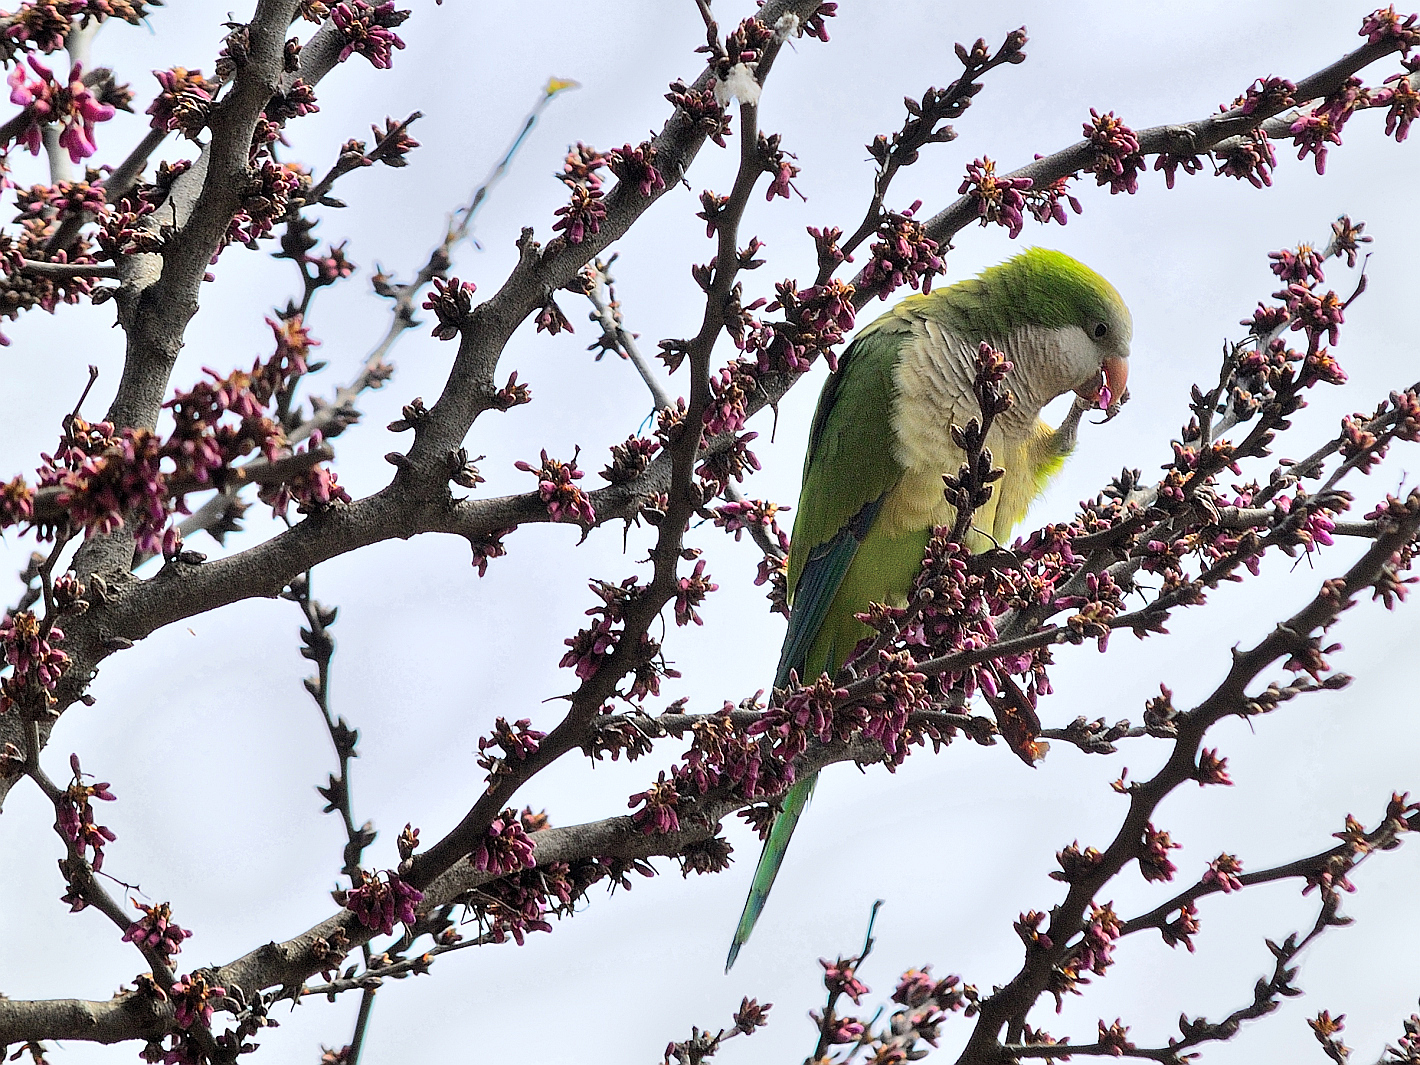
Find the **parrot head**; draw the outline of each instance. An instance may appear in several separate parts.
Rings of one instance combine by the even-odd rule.
[[[1034,247],[981,274],[980,280],[995,328],[1016,366],[1009,380],[1020,398],[1038,409],[1057,396],[1071,391],[1105,409],[1114,408],[1125,392],[1133,320],[1118,291],[1095,271],[1061,252]]]

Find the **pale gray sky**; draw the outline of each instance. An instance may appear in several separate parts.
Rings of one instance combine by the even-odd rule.
[[[721,1060],[799,1060],[814,1047],[805,1012],[822,1004],[817,957],[857,951],[871,900],[886,899],[864,980],[885,998],[902,969],[928,963],[986,989],[1015,972],[1022,950],[1010,922],[1063,896],[1047,875],[1058,847],[1108,841],[1123,807],[1106,782],[1148,774],[1165,749],[1139,741],[1111,760],[1059,749],[1032,771],[999,746],[915,756],[895,775],[839,765],[825,774],[755,935],[729,979],[720,970],[758,847],[739,822],[727,828],[739,861],[727,874],[683,881],[673,866],[526,943],[451,955],[427,977],[387,985],[377,999],[364,1060],[654,1061],[692,1026],[724,1026],[743,994],[776,1004],[769,1028],[726,1047]],[[749,293],[770,296],[775,279],[813,273],[807,225],[857,225],[872,179],[863,144],[901,125],[901,100],[956,76],[952,44],[1029,28],[1028,62],[994,72],[950,145],[932,147],[894,185],[892,207],[922,198],[929,214],[953,199],[967,161],[985,153],[1009,169],[1076,140],[1092,106],[1140,127],[1199,118],[1269,73],[1299,79],[1353,48],[1368,4],[1330,1],[1225,3],[848,0],[830,23],[831,43],[804,40],[781,56],[762,101],[761,122],[798,155],[805,203],[754,199],[743,230],[766,241],[771,265],[746,279]],[[416,3],[392,72],[353,59],[320,85],[321,113],[291,124],[292,155],[322,171],[342,143],[387,116],[425,111],[408,169],[373,168],[344,179],[317,235],[348,244],[357,278],[317,296],[310,325],[331,365],[320,393],[349,377],[386,326],[386,307],[367,290],[373,266],[407,277],[440,234],[444,216],[489,169],[549,74],[583,83],[555,102],[479,218],[480,250],[460,248],[453,271],[491,293],[510,267],[521,225],[545,239],[566,191],[552,176],[570,142],[615,148],[663,122],[667,82],[697,75],[703,30],[691,0],[488,0],[478,5]],[[105,869],[138,884],[195,934],[177,960],[184,972],[296,934],[331,912],[344,836],[313,790],[335,764],[324,729],[305,691],[293,604],[255,601],[172,628],[107,661],[92,689],[98,704],[66,713],[44,758],[55,775],[72,749],[120,798],[101,818],[117,832]],[[1079,450],[1030,518],[1061,521],[1123,464],[1156,471],[1183,420],[1189,383],[1214,380],[1220,344],[1274,287],[1266,252],[1323,235],[1343,210],[1373,234],[1369,292],[1350,310],[1338,354],[1351,383],[1316,397],[1283,454],[1302,455],[1338,420],[1420,377],[1413,336],[1416,146],[1385,140],[1378,113],[1353,119],[1322,180],[1282,144],[1273,189],[1199,174],[1168,193],[1152,171],[1133,198],[1081,186],[1084,216],[1010,240],[1001,228],[964,230],[947,264],[955,280],[1037,242],[1075,254],[1115,282],[1135,314],[1132,401],[1113,425],[1085,430]],[[575,550],[573,528],[524,528],[480,581],[461,541],[430,537],[381,545],[320,567],[314,593],[339,607],[334,706],[362,735],[352,773],[355,816],[382,830],[366,865],[394,865],[394,836],[407,820],[438,839],[479,793],[476,741],[499,714],[549,728],[573,679],[555,663],[592,600],[583,579],[636,573],[649,533],[604,528]],[[1335,665],[1359,677],[1349,691],[1299,700],[1268,719],[1214,729],[1236,787],[1180,790],[1160,809],[1183,880],[1225,849],[1255,869],[1323,849],[1348,811],[1373,825],[1391,789],[1420,792],[1413,682],[1416,613],[1359,606],[1342,621]],[[1345,908],[1358,923],[1329,933],[1307,954],[1299,980],[1307,995],[1203,1055],[1206,1062],[1323,1059],[1303,1019],[1323,1008],[1347,1014],[1347,1040],[1372,1061],[1420,996],[1413,927],[1420,845],[1369,862]],[[1089,1043],[1098,1018],[1122,1017],[1139,1043],[1163,1043],[1181,1012],[1217,1018],[1245,1003],[1272,959],[1261,941],[1311,926],[1315,903],[1287,884],[1203,901],[1197,954],[1173,952],[1147,934],[1122,943],[1117,966],[1056,1018],[1042,1005],[1032,1023]],[[1171,637],[1062,650],[1042,716],[1059,725],[1078,715],[1135,718],[1162,681],[1188,706],[1223,675],[1230,645],[1254,641],[1358,553],[1343,543],[1312,567],[1274,560],[1261,579],[1214,593],[1211,609],[1175,615]],[[54,862],[63,852],[36,789],[17,786],[0,821],[1,990],[12,997],[108,997],[141,963],[100,914],[67,915]],[[468,443],[494,494],[529,488],[515,461],[582,448],[588,470],[643,420],[649,402],[629,364],[591,360],[584,308],[565,297],[575,336],[516,335],[501,366],[533,385],[534,404],[480,420]],[[99,412],[116,384],[123,343],[108,309],[66,308],[5,327],[14,344],[0,354],[0,476],[32,471],[95,362],[103,372],[89,408]],[[757,551],[705,528],[693,534],[722,589],[704,605],[705,628],[670,632],[666,651],[686,676],[665,691],[705,711],[768,686],[784,627],[751,584]],[[701,312],[689,266],[710,257],[695,194],[729,187],[735,154],[710,148],[619,248],[619,297],[643,344],[695,333]],[[288,266],[235,247],[221,258],[173,380],[240,365],[270,348],[264,315],[298,291]],[[387,482],[388,423],[413,396],[436,397],[452,352],[422,330],[400,342],[393,382],[367,399],[365,423],[338,440],[340,480],[359,496]],[[226,7],[192,3],[155,11],[148,30],[110,26],[94,48],[147,102],[153,67],[212,67]],[[517,797],[562,825],[612,815],[680,751],[672,744],[634,766],[566,759]],[[746,492],[792,504],[820,369],[756,428],[763,471]],[[348,1040],[357,999],[311,1003],[262,1036],[262,1060],[308,1062]],[[1116,909],[1133,915],[1173,893],[1127,872],[1114,887]],[[100,128],[101,159],[111,160],[147,126],[140,114]],[[139,1048],[66,1044],[53,1062],[130,1061]],[[1416,458],[1400,451],[1358,493],[1393,492]],[[31,542],[9,535],[0,573],[22,566]],[[970,1030],[959,1017],[944,1025],[942,1061]],[[250,546],[272,529],[260,519],[228,549]],[[753,5],[719,0],[726,26]]]

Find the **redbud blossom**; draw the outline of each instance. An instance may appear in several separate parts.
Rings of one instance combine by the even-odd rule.
[[[381,880],[378,873],[371,873],[361,870],[359,884],[346,893],[345,908],[355,914],[362,925],[386,935],[392,934],[396,921],[411,925],[417,918],[415,904],[422,900],[424,894],[408,884],[393,870],[385,870],[385,879]]]
[[[648,198],[665,189],[665,181],[656,166],[656,147],[649,140],[634,148],[629,143],[606,154],[609,167],[623,184],[634,185],[641,197]]]
[[[921,205],[920,199],[902,213],[887,212],[877,231],[879,240],[870,247],[872,258],[863,271],[864,284],[880,282],[879,298],[885,300],[890,293],[904,284],[927,293],[931,287],[931,279],[943,270],[943,262],[937,254],[937,243],[926,235],[925,227],[911,217]]]
[[[538,493],[553,521],[574,521],[590,526],[595,522],[595,512],[589,496],[574,482],[584,477],[584,472],[576,467],[576,455],[566,464],[551,458],[544,449],[541,453],[541,467],[535,468],[523,460],[515,463],[517,469],[534,474],[539,480]]]
[[[1237,875],[1242,872],[1242,862],[1231,854],[1223,853],[1211,862],[1200,881],[1203,885],[1216,885],[1226,894],[1244,887]]]
[[[175,1020],[182,1029],[189,1029],[199,1020],[204,1027],[210,1026],[213,1013],[212,1000],[225,997],[225,989],[209,985],[205,976],[194,973],[184,975],[171,987],[169,994],[173,1004]]]
[[[645,791],[632,796],[628,801],[628,806],[633,808],[642,803],[644,807],[633,812],[632,819],[645,835],[662,834],[678,831],[680,826],[676,808],[681,799],[673,782],[667,780],[664,770],[658,776],[658,780]]]
[[[166,958],[170,958],[181,951],[181,944],[184,939],[191,937],[192,933],[171,921],[171,908],[167,901],[156,906],[149,906],[135,901],[134,905],[145,912],[145,917],[133,922],[123,936],[121,941],[134,943],[139,947],[153,950]]]
[[[1143,839],[1145,851],[1138,859],[1141,874],[1149,881],[1170,881],[1177,868],[1168,857],[1168,850],[1181,848],[1181,844],[1174,843],[1167,832],[1158,830],[1150,823],[1146,827]]]
[[[861,1003],[862,996],[870,992],[870,988],[859,980],[855,974],[856,959],[839,958],[833,962],[822,958],[818,961],[825,970],[823,981],[825,988],[832,994],[845,994],[857,1005]]]
[[[470,853],[468,861],[475,868],[499,877],[522,869],[532,869],[537,863],[534,854],[534,846],[523,826],[520,818],[515,810],[507,809],[493,819],[477,847]]]
[[[176,67],[165,71],[152,71],[162,89],[145,112],[152,117],[150,125],[153,129],[177,130],[190,139],[194,139],[206,125],[211,104],[218,85],[202,76],[201,71]]]
[[[695,607],[702,603],[709,593],[718,590],[718,585],[710,581],[704,572],[706,564],[704,558],[697,561],[692,574],[678,579],[675,600],[675,614],[677,625],[683,626],[693,621],[697,625],[703,625],[703,621]]]
[[[406,10],[396,10],[393,0],[376,5],[360,0],[349,0],[333,5],[330,14],[331,23],[344,35],[346,43],[339,54],[339,61],[343,62],[356,52],[360,53],[377,69],[389,69],[392,65],[392,53],[394,49],[404,49],[405,43],[391,30],[404,22],[410,13]]]
[[[1083,133],[1095,154],[1094,160],[1086,169],[1096,175],[1098,185],[1109,185],[1111,194],[1122,192],[1132,194],[1137,191],[1137,173],[1145,166],[1137,138],[1133,131],[1111,112],[1101,115],[1091,108],[1091,121],[1084,124]]]
[[[1026,206],[1024,191],[1032,188],[1033,182],[1030,178],[998,177],[995,172],[996,162],[983,156],[967,165],[966,177],[958,189],[958,194],[967,195],[974,206],[983,226],[994,222],[1007,228],[1009,237],[1014,239],[1023,229],[1023,210]],[[1053,210],[1047,217],[1054,217]],[[1064,220],[1062,211],[1060,221]]]

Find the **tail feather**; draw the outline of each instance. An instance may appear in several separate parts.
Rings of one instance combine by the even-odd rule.
[[[748,939],[765,904],[800,816],[813,792],[818,777],[816,773],[792,785],[785,797],[782,812],[777,816],[766,841],[728,954],[725,970],[727,974],[735,962],[740,950]]]

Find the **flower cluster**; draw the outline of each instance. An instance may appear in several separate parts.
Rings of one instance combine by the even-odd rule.
[[[316,287],[324,287],[350,277],[358,267],[346,258],[344,249],[347,242],[343,241],[338,245],[330,245],[324,254],[316,256],[304,255],[301,261],[312,266],[314,275],[311,283]]]
[[[265,119],[279,126],[293,118],[301,117],[320,111],[313,88],[302,79],[298,77],[281,93],[273,97],[263,112]]]
[[[1246,180],[1256,188],[1271,186],[1271,172],[1278,162],[1265,129],[1257,127],[1241,137],[1222,154],[1221,160],[1216,169],[1215,176],[1225,175],[1240,180]]]
[[[203,77],[200,70],[176,67],[169,70],[152,72],[162,88],[145,112],[151,116],[151,128],[178,131],[193,141],[206,125],[214,96],[218,88],[217,84]]]
[[[255,361],[250,372],[235,371],[223,379],[208,369],[212,381],[200,381],[188,391],[178,393],[164,406],[172,411],[175,427],[163,453],[175,463],[175,478],[202,486],[222,487],[234,461],[258,451],[269,461],[276,459],[285,443],[283,432],[264,412],[278,396],[289,390],[295,379],[307,372],[309,351],[320,343],[309,336],[300,313],[281,320],[267,319],[277,345],[274,354],[265,362]]]
[[[1297,158],[1301,160],[1312,155],[1317,174],[1324,174],[1328,146],[1342,144],[1341,130],[1354,111],[1373,106],[1372,95],[1359,78],[1350,77],[1343,85],[1329,94],[1314,108],[1300,115],[1288,129],[1298,150]]]
[[[149,198],[132,199],[125,196],[115,208],[106,208],[101,214],[100,222],[94,237],[103,257],[115,261],[130,254],[160,251],[163,245],[163,237],[143,221],[156,210],[156,204]]]
[[[1168,857],[1168,851],[1183,846],[1172,841],[1168,832],[1155,829],[1152,824],[1148,824],[1145,829],[1143,840],[1143,851],[1137,859],[1141,873],[1147,881],[1171,881],[1177,868]]]
[[[182,941],[193,934],[171,921],[171,906],[166,902],[153,906],[140,903],[135,900],[133,904],[144,912],[145,916],[133,922],[123,936],[121,941],[132,942],[141,949],[153,950],[167,959],[180,952]]]
[[[664,190],[666,186],[664,179],[656,166],[657,150],[651,142],[647,141],[634,148],[629,144],[607,153],[605,158],[607,164],[621,185],[634,186],[641,197],[648,198]]]
[[[477,869],[496,876],[501,876],[523,869],[530,869],[536,866],[533,845],[516,810],[510,809],[505,810],[490,823],[484,837],[470,854],[467,861]]]
[[[683,80],[678,79],[670,84],[666,99],[684,112],[687,118],[708,138],[721,148],[725,146],[724,138],[730,131],[732,117],[725,107],[728,98],[723,87],[730,83],[718,81],[714,85],[698,91],[685,85]]]
[[[505,718],[497,717],[491,737],[480,737],[478,743],[479,758],[476,763],[488,772],[488,781],[510,772],[509,763],[521,763],[537,750],[541,741],[546,738],[546,734],[532,729],[530,719],[520,719],[511,727]],[[496,748],[502,755],[488,753]]]
[[[634,575],[615,585],[602,581],[593,581],[590,586],[603,602],[585,612],[594,619],[593,624],[564,641],[568,649],[559,663],[562,668],[572,668],[580,679],[586,680],[596,675],[606,658],[614,652],[623,634],[620,626],[628,606],[642,596],[645,590]],[[643,632],[639,640],[633,667],[634,678],[631,687],[621,697],[630,701],[639,701],[650,695],[660,694],[660,677],[676,677],[680,674],[667,665],[661,656],[659,643]]]
[[[697,625],[702,625],[703,621],[696,609],[711,592],[718,590],[718,585],[712,582],[705,573],[705,559],[699,559],[690,575],[681,577],[677,580],[674,611],[677,625],[682,626],[693,622]]]
[[[270,235],[274,225],[285,215],[290,197],[309,182],[309,175],[292,164],[279,164],[267,158],[251,176],[247,187],[243,190],[240,207],[234,214],[225,237],[225,242],[251,245],[259,239]]]
[[[108,789],[108,783],[84,784],[83,775],[77,754],[71,754],[70,763],[73,779],[56,804],[57,818],[56,827],[81,858],[91,849],[93,853],[91,864],[95,872],[102,868],[104,857],[104,846],[116,839],[116,834],[106,827],[95,824],[90,800],[115,801],[116,797]]]
[[[254,362],[251,371],[236,371],[223,378],[208,370],[210,381],[201,381],[165,404],[175,418],[172,432],[166,440],[148,430],[126,428],[118,432],[107,422],[91,424],[76,415],[66,419],[66,431],[54,455],[46,455],[39,471],[40,488],[57,488],[55,499],[70,524],[90,535],[106,535],[132,521],[139,551],[172,553],[176,537],[163,529],[171,512],[182,509],[185,493],[227,484],[234,462],[257,451],[270,461],[280,457],[286,446],[283,432],[265,412],[306,371],[309,349],[317,343],[308,336],[299,314],[277,321],[269,321],[276,339],[276,350],[269,360]],[[266,487],[263,497],[281,512],[293,498],[305,509],[350,499],[327,467],[313,463],[296,470],[280,485]]]
[[[703,718],[693,725],[693,743],[679,764],[672,769],[672,776],[679,792],[687,796],[702,795],[723,784],[749,800],[772,798],[782,794],[794,782],[794,771],[788,760],[745,730],[735,725],[730,717],[735,707],[727,703],[720,713]]]
[[[633,435],[628,437],[624,443],[611,446],[611,463],[601,471],[600,476],[612,484],[625,484],[634,480],[648,469],[652,458],[661,447],[660,441]]]
[[[18,53],[32,49],[45,53],[51,53],[63,48],[66,36],[71,28],[73,16],[87,8],[86,0],[50,0],[50,2],[26,2],[15,13],[6,17],[9,22],[0,41],[0,53],[8,64]]]
[[[788,279],[776,284],[776,299],[767,306],[770,311],[783,310],[786,320],[748,331],[743,350],[756,352],[759,371],[806,372],[816,355],[823,355],[832,371],[837,371],[837,361],[834,349],[854,326],[855,314],[852,303],[855,292],[854,285],[832,279],[823,284],[799,289],[795,280]]]
[[[1196,778],[1200,786],[1213,785],[1220,785],[1231,786],[1233,782],[1227,772],[1227,758],[1218,756],[1216,749],[1203,749],[1199,756],[1199,764]]]
[[[1389,86],[1372,93],[1372,106],[1388,106],[1384,131],[1387,136],[1394,136],[1399,144],[1406,139],[1411,125],[1420,115],[1420,93],[1412,86],[1410,74],[1397,74],[1387,78],[1385,84]]]
[[[728,533],[732,533],[737,541],[747,529],[758,528],[764,530],[773,539],[778,541],[782,550],[786,552],[788,547],[787,536],[777,527],[776,514],[792,509],[769,501],[749,499],[729,502],[714,509],[713,514],[714,524]]]
[[[560,220],[553,225],[554,231],[563,231],[569,244],[580,244],[589,235],[596,235],[606,214],[602,181],[598,171],[608,164],[608,157],[579,142],[566,156],[563,173],[557,175],[571,190],[571,201],[554,212]]]
[[[823,983],[826,989],[831,995],[845,995],[856,1005],[861,1004],[862,997],[870,992],[870,988],[856,977],[857,958],[845,959],[841,957],[832,962],[822,958],[818,961],[824,969]]]
[[[515,462],[516,469],[534,474],[539,480],[538,493],[553,521],[574,521],[590,527],[595,521],[595,511],[590,498],[575,482],[583,478],[584,472],[577,467],[578,449],[571,460],[565,463],[549,457],[545,449],[541,453],[541,466],[535,467],[524,461]]]
[[[89,180],[79,181],[61,181],[52,186],[40,184],[16,191],[17,221],[36,219],[46,220],[87,213],[103,217],[109,210],[102,188]],[[90,171],[90,178],[96,176]]]
[[[401,121],[386,117],[384,130],[372,124],[371,128],[376,144],[375,149],[367,151],[367,144],[355,138],[344,143],[340,154],[340,167],[348,169],[370,166],[377,162],[397,169],[408,165],[406,154],[421,145],[407,134],[407,127],[419,114]]]
[[[1366,16],[1357,35],[1367,37],[1368,43],[1374,44],[1389,39],[1396,39],[1400,44],[1402,53],[1407,55],[1412,48],[1420,44],[1420,27],[1416,26],[1418,16],[1414,13],[1407,16],[1397,14],[1393,5],[1377,10]]]
[[[1056,853],[1056,859],[1061,868],[1049,874],[1051,878],[1067,883],[1074,883],[1090,875],[1097,867],[1103,856],[1096,848],[1088,846],[1082,851],[1076,841]]]
[[[1137,175],[1145,165],[1135,133],[1111,112],[1101,115],[1091,108],[1091,121],[1083,124],[1084,135],[1095,157],[1086,170],[1095,174],[1098,186],[1109,185],[1111,195],[1123,192],[1134,194],[1137,190]]]
[[[1170,189],[1174,188],[1177,170],[1181,168],[1189,175],[1199,172],[1203,166],[1203,162],[1197,155],[1185,151],[1177,153],[1166,151],[1160,153],[1155,161],[1154,171],[1162,170],[1165,174],[1166,186]]]
[[[756,365],[740,360],[735,360],[710,379],[711,401],[703,416],[706,435],[713,436],[729,432],[737,432],[743,428],[748,416],[746,400],[756,389]]]
[[[352,498],[338,482],[335,472],[322,462],[294,468],[278,486],[263,486],[257,497],[272,508],[273,515],[279,518],[284,517],[291,502],[295,501],[301,514],[322,512],[338,504],[349,504]],[[318,431],[314,431],[306,444],[293,451],[292,457],[298,459],[311,453],[322,445],[323,435]]]
[[[210,1026],[214,1010],[212,1000],[226,997],[225,988],[209,984],[206,974],[199,972],[183,975],[171,988],[169,993],[174,1007],[174,1018],[181,1028],[188,1029],[198,1022],[204,1027]]]
[[[52,700],[51,695],[69,662],[69,656],[56,646],[66,638],[64,632],[55,626],[46,626],[30,611],[23,610],[6,614],[0,622],[0,661],[12,668],[10,674],[0,680],[0,715],[13,708],[32,709],[37,701],[46,709]]]
[[[417,919],[415,905],[423,899],[423,894],[403,880],[394,870],[385,870],[385,879],[381,880],[379,874],[360,870],[360,883],[344,894],[344,908],[354,913],[363,926],[387,935],[392,933],[396,921],[411,925]]]
[[[781,148],[781,135],[776,133],[766,136],[761,132],[758,143],[759,155],[763,169],[772,176],[772,180],[766,191],[766,201],[772,201],[777,195],[787,199],[791,190],[799,195],[802,200],[806,198],[792,185],[792,179],[799,174],[800,168],[791,161],[797,157]]]
[[[749,470],[758,471],[761,467],[758,457],[747,446],[759,436],[757,432],[739,434],[725,447],[706,453],[695,472],[704,483],[707,498],[723,493],[732,480],[741,482]],[[702,450],[707,443],[702,439]]]
[[[170,510],[165,474],[159,469],[162,457],[159,439],[149,430],[125,429],[115,435],[114,425],[103,421],[92,425],[75,415],[66,419],[66,431],[54,455],[43,454],[44,465],[38,470],[40,488],[58,487],[57,500],[72,525],[85,530],[86,535],[106,535],[123,526],[130,514],[137,517],[135,530],[140,550],[153,551],[162,547],[162,529]]]
[[[1025,192],[1027,208],[1038,222],[1046,225],[1052,220],[1064,226],[1069,219],[1063,206],[1067,203],[1076,215],[1082,214],[1082,207],[1078,199],[1068,192],[1070,182],[1075,179],[1073,175],[1065,175],[1047,184],[1033,187]]]
[[[819,4],[815,11],[804,20],[801,27],[803,33],[809,36],[815,37],[826,43],[829,39],[829,35],[823,20],[827,18],[836,17],[838,3],[831,0],[826,0]]]
[[[545,918],[549,908],[560,910],[570,907],[574,899],[572,883],[567,875],[566,863],[552,863],[544,869],[527,869],[505,878],[494,881],[477,890],[474,907],[487,927],[486,935],[492,942],[503,943],[510,934],[520,946],[524,944],[526,933],[533,931],[551,932],[552,926]]]
[[[1072,597],[1057,596],[1054,588],[1073,572],[1069,539],[1079,532],[1071,527],[1053,527],[1050,536],[1013,545],[1019,563],[980,574],[970,572],[967,565],[968,548],[952,540],[950,528],[938,527],[928,544],[923,569],[916,581],[913,596],[924,601],[909,621],[904,608],[876,607],[859,617],[879,633],[896,639],[906,648],[926,647],[926,657],[938,657],[987,647],[997,641],[996,618],[1015,608],[1048,604],[1057,608],[1076,607],[1079,619],[1072,627],[1084,637],[1107,638],[1109,620],[1119,589],[1103,574]],[[1025,696],[1033,706],[1038,692],[1050,691],[1045,672],[1048,656],[1025,652],[935,675],[929,683],[933,693],[952,698],[973,696],[979,688],[993,698],[1001,694],[1001,677],[1015,672],[1029,678]]]
[[[66,149],[74,164],[93,155],[97,149],[94,135],[96,123],[107,121],[115,115],[115,108],[96,97],[82,79],[82,66],[75,62],[64,85],[57,81],[52,70],[30,55],[26,61],[38,79],[28,79],[23,64],[16,63],[7,79],[11,89],[11,102],[23,108],[27,123],[15,138],[33,154],[38,154],[42,144],[42,126],[55,123],[60,127],[59,144]]]
[[[922,203],[916,200],[905,212],[886,212],[877,231],[878,240],[871,246],[871,260],[862,273],[863,283],[879,285],[878,296],[882,300],[904,284],[925,293],[930,292],[932,278],[944,270],[942,259],[937,255],[938,243],[927,236],[925,226],[912,218]]]
[[[806,751],[810,742],[845,742],[857,734],[884,747],[884,762],[891,768],[901,763],[910,744],[923,742],[923,733],[909,726],[910,715],[925,703],[925,677],[913,671],[911,656],[882,653],[865,670],[876,679],[873,693],[854,704],[825,674],[809,688],[791,687],[779,705],[772,706],[746,727],[733,721],[734,706],[727,703],[720,713],[700,718],[692,725],[693,743],[680,762],[647,791],[632,797],[631,805],[646,804],[634,817],[645,833],[675,831],[680,802],[703,795],[716,788],[725,788],[750,801],[780,797],[795,781],[793,760]]]
[[[472,282],[465,282],[456,277],[447,279],[437,277],[433,279],[434,291],[424,300],[423,309],[434,311],[439,322],[432,333],[439,340],[449,340],[458,335],[472,311],[472,295],[477,289]]]
[[[1018,236],[1024,225],[1023,212],[1027,207],[1026,191],[1032,188],[1033,180],[1026,177],[997,177],[995,161],[983,156],[968,165],[966,177],[957,191],[970,199],[983,226],[993,222],[1007,228],[1009,237],[1013,239]],[[1048,209],[1032,207],[1032,211],[1044,211],[1035,215],[1043,221],[1053,217],[1064,224],[1065,220],[1064,212],[1059,208],[1058,195]]]
[[[1204,885],[1215,885],[1225,893],[1242,889],[1243,885],[1237,876],[1242,870],[1242,862],[1235,856],[1224,852],[1211,862],[1199,882]]]
[[[974,986],[962,983],[956,974],[935,980],[928,965],[902,973],[890,1000],[900,1005],[875,1033],[869,1029],[883,1010],[866,1022],[854,1016],[840,1015],[835,1007],[839,997],[847,997],[857,1006],[871,990],[856,977],[856,969],[864,960],[860,957],[834,960],[819,959],[825,970],[823,980],[828,993],[828,1002],[824,1012],[811,1011],[810,1016],[819,1029],[821,1046],[854,1044],[865,1049],[870,1061],[889,1065],[918,1059],[927,1053],[927,1047],[938,1045],[941,1025],[948,1013],[964,1010],[969,1017],[976,1011],[981,997]]]
[[[606,720],[614,714],[615,706],[609,704],[603,707],[590,726],[589,734],[582,747],[584,753],[594,761],[601,761],[608,753],[613,761],[618,761],[622,753],[626,754],[629,763],[652,751],[651,741],[643,730],[624,716]]]
[[[405,49],[405,42],[392,31],[406,20],[411,12],[407,10],[396,10],[394,0],[375,5],[362,0],[345,0],[330,7],[330,20],[346,39],[339,55],[339,61],[344,62],[354,53],[362,54],[377,70],[391,68],[393,49]]]
[[[645,791],[629,797],[628,806],[632,808],[645,804],[633,813],[632,820],[644,834],[665,834],[678,831],[680,827],[677,808],[681,798],[674,780],[667,780],[665,772],[661,771],[656,782]]]
[[[1078,974],[1087,971],[1102,976],[1113,962],[1112,952],[1121,932],[1121,923],[1111,904],[1107,903],[1102,906],[1091,905],[1091,912],[1080,943],[1076,946],[1070,958],[1062,968],[1078,979]]]
[[[1195,950],[1192,937],[1200,931],[1200,923],[1196,907],[1191,903],[1184,903],[1179,909],[1177,917],[1161,926],[1160,931],[1165,944],[1172,948],[1181,944],[1191,953]]]
[[[5,528],[29,520],[33,517],[33,493],[22,477],[17,476],[10,481],[0,485],[0,528]]]
[[[775,38],[775,32],[757,17],[752,16],[741,21],[734,30],[726,36],[722,46],[713,49],[710,45],[701,45],[696,52],[712,52],[710,66],[719,82],[731,78],[735,67],[742,66],[753,69],[762,56],[764,48]]]

